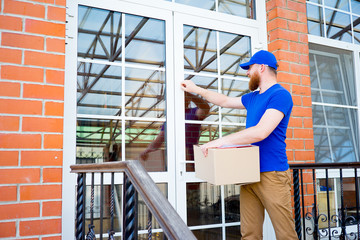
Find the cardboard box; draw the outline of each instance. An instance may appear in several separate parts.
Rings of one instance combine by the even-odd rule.
[[[208,149],[208,156],[205,158],[199,146],[194,145],[195,167],[195,173],[196,177],[215,185],[240,184],[247,184],[261,181],[260,180],[259,147],[250,145],[238,147],[219,148],[213,149]]]

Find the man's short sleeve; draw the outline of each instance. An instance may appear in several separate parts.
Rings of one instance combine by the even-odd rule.
[[[252,93],[248,93],[244,95],[241,97],[241,99],[242,103],[246,109],[248,108],[250,100]]]
[[[289,92],[285,90],[279,90],[272,96],[269,102],[267,109],[275,109],[281,111],[285,116],[289,114],[291,112],[293,105],[292,97],[291,96]]]

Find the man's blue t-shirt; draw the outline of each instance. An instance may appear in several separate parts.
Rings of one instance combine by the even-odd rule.
[[[275,84],[260,95],[258,91],[252,92],[242,96],[242,103],[247,110],[246,128],[248,128],[257,125],[263,115],[267,109],[275,109],[284,113],[284,117],[279,124],[267,138],[259,142],[252,144],[259,146],[260,154],[260,172],[279,171],[286,171],[289,167],[286,152],[286,145],[285,141],[286,137],[286,132],[293,104],[292,98],[289,92],[279,84]]]

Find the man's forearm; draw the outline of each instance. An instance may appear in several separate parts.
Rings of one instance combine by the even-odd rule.
[[[225,105],[227,97],[227,96],[224,95],[216,92],[214,91],[209,90],[202,88],[199,87],[198,91],[197,93],[209,102],[213,103],[214,104],[222,107],[226,107]]]

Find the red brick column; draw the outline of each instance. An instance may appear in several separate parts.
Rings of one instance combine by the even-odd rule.
[[[268,49],[275,54],[279,62],[278,81],[289,90],[293,98],[294,105],[287,134],[287,154],[290,163],[305,163],[315,162],[312,117],[311,88],[309,61],[309,52],[307,32],[306,0],[271,0],[266,1],[267,19],[268,41]],[[306,195],[305,200],[307,206],[311,205],[314,197],[309,194],[313,194],[312,173],[305,173],[304,178],[306,185],[304,189]]]
[[[65,30],[66,4],[65,0],[36,0],[30,1],[2,0],[0,8],[0,126],[0,238],[9,238],[14,239],[26,237],[49,240],[61,239],[61,229],[62,165],[64,88],[65,48]]]

